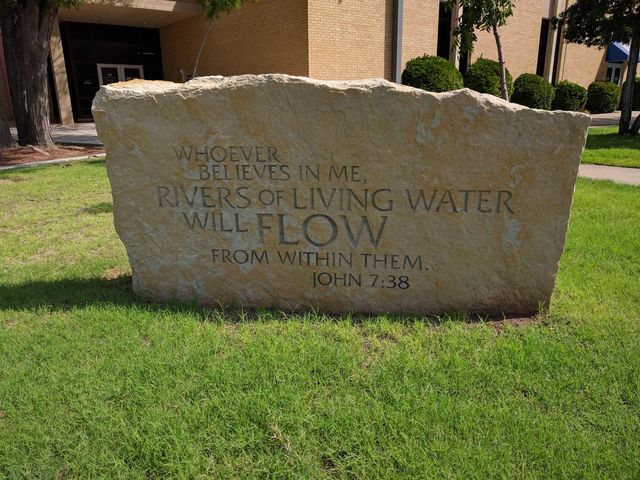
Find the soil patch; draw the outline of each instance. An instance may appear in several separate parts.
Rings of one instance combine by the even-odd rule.
[[[15,147],[0,149],[0,167],[19,165],[29,163],[66,158],[91,157],[105,152],[104,147],[88,146],[89,147],[75,146],[62,146],[47,150],[43,150],[28,146],[17,146]]]

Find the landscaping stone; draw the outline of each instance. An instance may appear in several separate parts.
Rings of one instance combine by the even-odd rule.
[[[434,94],[381,80],[326,82],[282,75],[203,77],[184,84],[140,80],[103,87],[95,98],[93,112],[98,132],[106,147],[108,173],[113,193],[115,226],[129,253],[135,291],[155,299],[193,300],[205,305],[236,304],[244,307],[315,308],[331,312],[413,312],[423,314],[454,312],[530,315],[549,302],[565,237],[574,186],[589,121],[587,114],[533,110],[468,90]]]

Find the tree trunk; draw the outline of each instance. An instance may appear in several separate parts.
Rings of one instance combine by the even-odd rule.
[[[496,26],[493,27],[493,32],[495,39],[497,48],[499,65],[500,67],[500,86],[502,98],[509,101],[509,94],[506,79],[506,67],[504,59],[504,55],[500,35]]]
[[[57,2],[41,2],[37,0],[23,0],[16,2],[9,2],[1,17],[4,49],[13,108],[18,135],[18,144],[23,145],[29,144],[42,148],[50,148],[54,146],[50,131],[48,73],[47,68],[50,49],[50,40],[54,19],[58,11]]]
[[[622,110],[619,125],[619,134],[623,135],[630,132],[629,128],[629,124],[631,120],[632,113],[633,95],[634,86],[638,61],[638,56],[640,52],[640,30],[633,32],[630,47],[629,59],[626,79],[623,86],[622,101]]]
[[[197,70],[200,58],[213,23],[213,19],[212,17],[209,21],[207,29],[204,35],[198,51],[194,66],[192,78],[196,78],[197,76]]]
[[[637,135],[640,129],[640,115],[638,115],[635,120],[630,129],[629,128],[629,133],[633,135]]]
[[[8,123],[3,110],[2,106],[0,104],[0,148],[6,147],[10,147],[14,145],[14,142],[10,132]]]

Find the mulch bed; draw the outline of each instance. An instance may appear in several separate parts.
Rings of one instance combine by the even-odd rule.
[[[8,166],[12,166],[41,161],[60,159],[64,158],[89,157],[105,153],[104,147],[88,146],[89,147],[73,146],[62,146],[47,150],[43,150],[30,146],[17,146],[15,147],[0,149],[0,167]]]

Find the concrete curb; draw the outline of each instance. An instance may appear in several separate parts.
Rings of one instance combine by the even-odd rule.
[[[107,155],[103,153],[104,154],[97,154],[89,156],[71,157],[33,162],[25,163],[16,165],[6,166],[0,166],[0,171],[14,170],[19,169],[63,163],[67,163],[79,161],[85,161],[95,159],[102,159]]]
[[[75,141],[71,140],[69,141],[55,141],[56,145],[62,148],[65,146],[69,146],[90,147],[98,147],[96,148],[104,147],[104,144],[98,141],[94,142],[88,141],[85,142],[81,141]]]
[[[608,180],[617,183],[638,186],[640,186],[640,168],[622,167],[588,164],[581,164],[579,168],[579,176],[586,178],[598,180]]]

